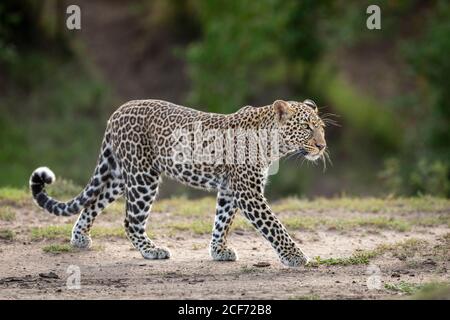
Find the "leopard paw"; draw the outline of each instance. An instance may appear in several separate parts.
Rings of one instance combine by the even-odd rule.
[[[303,265],[307,265],[310,261],[310,260],[305,254],[301,253],[291,253],[280,258],[281,262],[285,265],[289,267],[298,267]]]
[[[90,236],[86,234],[78,234],[74,233],[73,235],[72,233],[72,237],[70,242],[72,246],[81,249],[87,249],[91,247],[92,245],[92,240]]]
[[[238,258],[237,254],[234,249],[226,247],[219,249],[215,249],[211,248],[210,250],[210,254],[214,261],[236,261]]]
[[[169,250],[165,248],[153,247],[154,248],[150,248],[142,250],[141,251],[142,256],[146,259],[154,260],[163,259],[169,259],[171,256],[171,254]]]

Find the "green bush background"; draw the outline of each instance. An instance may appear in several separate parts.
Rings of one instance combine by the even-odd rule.
[[[323,172],[321,167],[295,160],[282,161],[279,174],[271,179],[267,192],[272,197],[292,195],[385,194],[431,194],[449,197],[450,134],[448,129],[450,114],[450,60],[450,6],[447,1],[315,1],[311,0],[211,1],[156,0],[123,2],[123,15],[132,16],[140,35],[133,47],[151,44],[154,51],[162,41],[157,34],[163,34],[164,54],[174,58],[186,69],[182,101],[177,102],[212,112],[231,113],[245,105],[266,105],[277,99],[298,100],[313,98],[327,112],[338,114],[339,127],[332,127],[326,130],[334,165]],[[7,1],[0,2],[0,185],[20,187],[26,186],[29,175],[36,166],[47,165],[59,175],[81,185],[86,182],[93,169],[106,121],[110,113],[124,101],[142,97],[128,97],[120,92],[89,51],[89,36],[80,36],[81,31],[70,31],[65,28],[65,9],[69,3],[49,0]],[[371,4],[379,4],[382,14],[382,30],[366,29],[366,7]],[[83,23],[85,13],[92,8],[89,4],[96,3],[105,12],[112,10],[106,1],[82,1],[82,29],[90,28]],[[381,62],[387,72],[371,78]],[[195,195],[189,189],[178,187],[171,192]],[[171,99],[170,95],[161,97],[157,91],[146,97]],[[133,59],[133,50],[122,59]],[[141,59],[153,59],[150,54]]]

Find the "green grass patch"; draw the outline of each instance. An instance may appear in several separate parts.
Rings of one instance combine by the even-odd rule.
[[[241,230],[246,231],[255,229],[253,227],[248,220],[241,216],[236,216],[234,220],[232,225],[231,230]]]
[[[52,244],[42,247],[42,249],[45,253],[58,254],[77,252],[79,252],[83,250],[81,249],[76,248],[71,245],[72,244],[66,243],[62,243],[64,244]],[[104,246],[100,245],[93,245],[89,250],[100,251],[104,250]]]
[[[167,227],[178,231],[190,231],[194,233],[199,235],[208,234],[212,232],[212,222],[202,221],[204,220],[197,220],[199,221],[183,222],[173,222],[168,224]]]
[[[353,228],[354,226],[363,227],[370,227],[382,229],[387,229],[399,231],[403,232],[411,229],[411,225],[408,221],[389,217],[375,217],[373,218],[361,218],[353,219],[348,221],[348,228]]]
[[[415,293],[420,290],[423,286],[419,284],[408,283],[403,281],[400,282],[395,284],[392,284],[388,283],[384,285],[385,289],[396,292],[408,295],[411,295]]]
[[[31,239],[33,240],[56,239],[63,238],[67,238],[71,236],[72,226],[72,225],[67,224],[65,225],[52,225],[40,227],[35,227],[31,228]]]
[[[417,218],[417,219],[412,220],[412,223],[416,225],[427,227],[431,227],[441,225],[446,225],[450,228],[450,214],[446,214],[448,215],[442,215],[430,217]]]
[[[328,229],[345,230],[353,229],[359,227],[369,227],[373,228],[394,230],[403,232],[411,229],[411,223],[405,220],[388,217],[370,217],[346,219],[334,219],[310,217],[306,216],[307,217],[290,216],[292,217],[286,217],[281,219],[285,226],[292,229],[310,230],[314,230],[321,226],[327,227]]]
[[[58,254],[72,252],[76,251],[76,249],[69,244],[51,244],[43,247],[42,250],[46,253]]]
[[[327,220],[321,218],[307,217],[302,217],[293,216],[289,217],[281,218],[281,220],[286,227],[292,229],[308,230],[312,230],[316,229],[319,225],[326,224]]]
[[[7,229],[0,229],[0,239],[4,240],[8,240],[9,241],[14,240],[15,236],[15,234],[13,230]]]
[[[288,198],[274,202],[271,208],[276,212],[303,211],[308,211],[323,212],[321,211],[344,210],[354,212],[379,213],[394,213],[425,212],[436,212],[443,211],[450,212],[450,199],[428,196],[419,196],[421,197],[401,198],[387,198],[389,199],[366,197],[368,198],[339,197],[341,198],[317,198],[313,200],[295,198],[295,197]]]
[[[213,223],[213,217],[210,217],[210,219],[198,219],[191,221],[174,221],[162,226],[165,227],[172,231],[172,235],[174,231],[183,231],[192,232],[199,235],[208,234],[212,233]],[[233,222],[231,230],[242,230],[247,231],[253,229],[252,225],[244,218],[238,215]]]
[[[27,200],[31,199],[31,194],[28,190],[15,188],[6,187],[2,187],[1,189],[0,187],[0,200],[20,201]]]
[[[450,251],[450,233],[446,233],[446,234],[439,238],[439,243],[435,244],[431,252],[434,257],[440,259],[444,261],[449,259]]]
[[[423,240],[415,239],[410,239],[392,244],[383,244],[378,246],[372,250],[356,250],[350,257],[330,258],[324,259],[319,256],[314,258],[310,264],[311,267],[315,267],[320,265],[331,266],[339,265],[344,266],[353,265],[368,264],[371,260],[388,252],[392,253],[392,255],[400,259],[406,259],[407,257],[411,257],[415,255],[419,249],[423,249],[427,243]]]
[[[102,215],[104,214],[108,215],[111,214],[116,216],[120,216],[125,215],[125,204],[123,200],[121,199],[116,201],[106,208]]]
[[[351,265],[368,264],[370,260],[378,255],[378,251],[359,251],[361,252],[356,252],[349,257],[339,258],[333,258],[323,259],[319,256],[313,260],[312,264],[330,266],[340,265],[343,266]]]
[[[412,212],[428,212],[450,210],[450,200],[430,197],[421,197],[419,198],[385,199],[373,198],[343,198],[329,199],[319,198],[313,201],[290,198],[276,202],[273,206],[274,212],[309,211],[330,211],[340,209],[355,212],[381,213]],[[443,215],[436,217],[426,217],[410,219],[381,216],[336,219],[307,216],[294,216],[280,217],[286,228],[301,230],[314,230],[322,226],[329,229],[344,230],[351,230],[357,228],[369,228],[391,230],[402,232],[409,231],[414,226],[425,226],[450,225],[450,215]],[[198,219],[207,217],[213,219],[215,203],[215,199],[209,197],[196,200],[190,200],[184,197],[178,197],[157,201],[151,211],[158,212],[168,212],[176,216],[190,217]],[[210,232],[209,227],[213,220],[208,219],[191,222],[184,222],[172,223],[167,227],[182,231],[196,230],[195,233],[202,234]],[[232,230],[250,230],[252,225],[239,215],[238,215],[233,223]]]
[[[446,300],[450,299],[450,283],[428,283],[421,286],[418,290],[414,291],[413,295],[410,299],[425,300]]]
[[[401,260],[405,260],[408,258],[412,257],[420,250],[424,250],[428,244],[425,240],[417,239],[412,238],[407,240],[392,244],[383,244],[378,246],[375,250],[380,255],[389,252],[395,257]]]
[[[282,217],[281,220],[287,228],[313,231],[322,226],[329,229],[342,230],[351,230],[357,228],[365,228],[363,227],[378,229],[392,230],[401,232],[410,231],[413,226],[431,227],[441,225],[445,225],[450,226],[450,215],[443,216],[417,218],[413,219],[405,219],[383,216],[354,218],[346,219],[335,219],[315,217],[305,216],[296,216]]]
[[[126,235],[124,227],[120,226],[121,227],[108,227],[94,226],[91,231],[91,236],[94,238],[107,238],[111,237],[126,238]]]
[[[71,237],[72,225],[67,224],[65,225],[53,225],[42,227],[35,227],[31,229],[31,240],[56,239],[60,239],[67,238]],[[126,238],[125,231],[123,227],[110,227],[94,226],[91,230],[91,237],[104,238],[113,237]]]
[[[50,196],[59,200],[64,201],[71,199],[79,194],[83,189],[84,188],[76,184],[72,181],[67,179],[61,178],[57,178],[54,184],[50,185],[48,188],[48,192]]]
[[[2,207],[4,208],[0,208],[0,220],[5,221],[13,221],[16,219],[16,215],[14,209],[10,207]]]
[[[172,197],[174,198],[164,199],[155,202],[152,207],[152,211],[157,212],[170,212],[171,214],[189,217],[213,216],[215,211],[216,202],[215,198],[210,197],[206,197],[199,199],[188,199],[185,197]]]

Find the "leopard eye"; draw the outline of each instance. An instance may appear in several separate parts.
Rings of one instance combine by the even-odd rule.
[[[309,125],[309,124],[304,123],[302,124],[301,125],[302,129],[311,130],[310,126]]]

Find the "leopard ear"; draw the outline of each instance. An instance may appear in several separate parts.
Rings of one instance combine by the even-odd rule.
[[[307,99],[303,101],[303,103],[313,109],[316,113],[318,112],[318,108],[316,103],[312,100],[311,99]]]
[[[286,122],[294,113],[294,109],[291,107],[289,103],[283,100],[276,100],[272,105],[276,115],[277,121],[282,124]]]

